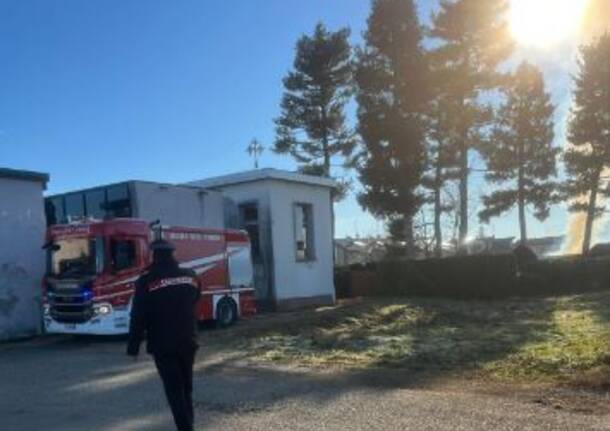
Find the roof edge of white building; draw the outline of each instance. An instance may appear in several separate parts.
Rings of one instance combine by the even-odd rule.
[[[185,184],[206,188],[212,188],[233,185],[250,182],[265,180],[275,180],[284,181],[330,188],[335,188],[339,186],[336,181],[330,178],[320,177],[272,168],[265,168],[261,169],[253,170],[192,181]]]
[[[0,178],[4,178],[20,180],[26,181],[41,182],[45,187],[49,180],[49,174],[45,173],[26,170],[22,170],[7,168],[0,167]]]

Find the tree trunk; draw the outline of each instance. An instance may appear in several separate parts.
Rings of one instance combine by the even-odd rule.
[[[333,258],[333,268],[334,268],[336,260],[335,251],[335,217],[334,200],[333,191],[331,188],[330,193],[330,209],[331,215],[330,213],[331,219],[331,236],[333,247],[332,260]]]
[[[599,187],[599,180],[601,173],[601,169],[599,169],[596,174],[595,181],[591,190],[587,212],[584,236],[582,247],[582,254],[584,255],[588,253],[591,245],[592,233],[596,210],[597,202],[597,198]]]
[[[328,135],[328,130],[324,129],[322,138],[323,162],[323,171],[324,169],[323,175],[330,178],[331,174],[330,170],[331,158]],[[320,106],[322,123],[325,125],[327,124],[327,116],[326,111],[324,106]]]
[[[334,246],[336,228],[335,226],[336,220],[335,210],[334,206],[336,189],[331,189],[330,192],[331,224],[331,236],[333,243],[333,248]],[[328,170],[326,174],[326,177],[330,178],[330,161],[328,161]],[[325,151],[325,168],[326,170],[327,151]],[[334,251],[333,254],[333,266],[335,261]],[[327,158],[330,160],[330,157]]]
[[[331,177],[330,166],[330,160],[331,158],[329,145],[328,140],[328,134],[326,129],[322,138],[323,154],[323,170],[324,168],[323,176],[329,178]],[[335,219],[334,198],[335,190],[333,189],[330,193],[331,219],[331,236],[333,243],[333,267],[335,262],[334,246],[335,238]],[[324,124],[326,124],[326,112],[322,106],[321,108],[321,113]]]
[[[521,233],[521,244],[526,244],[527,242],[527,228],[525,220],[525,202],[524,202],[522,197],[519,197],[519,229]]]
[[[525,211],[525,203],[523,197],[519,196],[518,208],[519,212],[520,237],[521,244],[526,244],[527,242],[526,218]]]
[[[325,148],[324,153],[324,166],[323,164],[324,170],[324,176],[330,178],[330,156],[329,152],[327,148]]]
[[[525,202],[524,166],[523,153],[523,145],[520,145],[518,151],[518,160],[519,164],[518,173],[518,209],[519,217],[520,235],[520,239],[521,243],[525,245],[527,241],[527,229],[526,225]]]
[[[458,247],[462,249],[466,242],[468,234],[468,181],[469,173],[468,152],[467,145],[464,138],[463,146],[460,155],[460,174],[459,183],[460,205],[459,243]]]
[[[435,192],[434,225],[435,249],[435,256],[438,258],[442,257],[442,244],[443,240],[442,236],[441,219],[441,209],[440,190]]]
[[[404,234],[406,245],[407,258],[413,258],[415,255],[415,245],[413,229],[413,216],[410,214],[404,214]]]
[[[438,258],[442,257],[442,240],[441,217],[442,213],[441,200],[442,167],[440,159],[441,153],[439,146],[438,158],[436,165],[434,199],[434,227],[435,249],[435,256]]]

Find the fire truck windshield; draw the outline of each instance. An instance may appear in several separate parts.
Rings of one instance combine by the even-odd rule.
[[[48,271],[50,275],[60,278],[65,278],[97,274],[102,267],[103,251],[103,240],[100,238],[95,239],[87,238],[70,238],[55,241],[52,246],[48,248],[49,257],[48,261],[49,265]]]

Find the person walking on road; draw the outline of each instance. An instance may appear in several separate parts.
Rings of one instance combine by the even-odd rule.
[[[195,307],[200,297],[200,286],[194,271],[180,268],[173,254],[174,246],[167,241],[160,239],[152,242],[153,261],[147,272],[138,279],[132,306],[127,352],[130,357],[138,358],[140,346],[145,334],[147,338],[147,350],[153,357],[164,387],[165,392],[178,431],[193,431],[194,417],[192,398],[194,357],[198,347],[197,340]]]

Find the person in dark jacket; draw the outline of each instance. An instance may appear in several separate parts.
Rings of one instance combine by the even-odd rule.
[[[164,240],[156,240],[151,245],[153,261],[147,272],[138,279],[132,305],[127,354],[137,358],[145,333],[147,338],[147,351],[153,356],[159,374],[162,380],[166,396],[178,431],[192,431],[194,422],[192,398],[192,386],[194,357],[198,347],[197,340],[195,306],[200,297],[200,287],[194,271],[180,268],[173,255],[174,248],[172,244]]]

